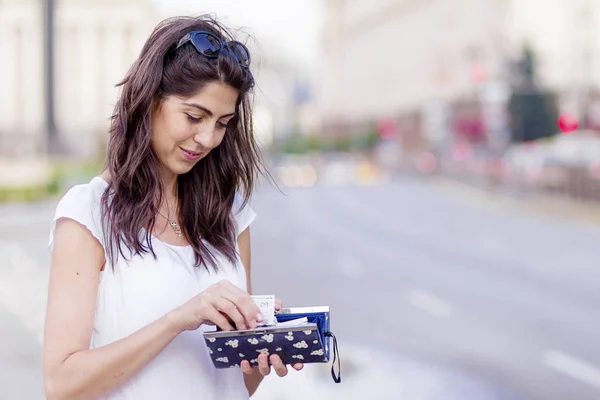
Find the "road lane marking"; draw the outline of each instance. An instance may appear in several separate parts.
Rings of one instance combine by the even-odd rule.
[[[408,302],[415,307],[432,315],[439,318],[448,318],[452,311],[452,306],[447,302],[429,292],[418,289],[412,289],[408,295]]]
[[[600,389],[600,368],[597,367],[587,362],[568,355],[558,350],[547,350],[542,353],[542,364],[547,367],[572,378],[596,387]]]

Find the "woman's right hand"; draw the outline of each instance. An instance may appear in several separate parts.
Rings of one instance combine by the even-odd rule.
[[[253,329],[263,320],[263,316],[250,295],[227,280],[222,280],[191,299],[170,313],[176,324],[183,330],[197,330],[201,324],[210,322],[227,331],[237,329]]]

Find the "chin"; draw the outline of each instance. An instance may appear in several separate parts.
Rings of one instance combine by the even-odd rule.
[[[192,166],[188,165],[184,166],[179,165],[174,168],[171,168],[171,172],[175,174],[176,175],[182,175],[187,173],[191,171],[193,167],[193,164]]]
[[[181,162],[177,162],[173,163],[169,169],[175,174],[178,175],[182,175],[187,173],[191,171],[202,159],[202,158],[193,163]]]

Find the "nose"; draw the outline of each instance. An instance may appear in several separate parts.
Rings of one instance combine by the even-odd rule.
[[[198,130],[194,136],[194,141],[202,147],[207,150],[211,150],[218,145],[218,140],[217,129],[215,124],[203,124]]]

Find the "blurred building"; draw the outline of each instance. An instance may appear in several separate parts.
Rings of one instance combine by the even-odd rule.
[[[105,140],[118,91],[115,85],[122,79],[155,25],[159,21],[172,15],[156,9],[153,0],[55,0],[54,103],[57,132],[68,154],[84,157],[94,156]],[[25,157],[46,152],[47,138],[45,115],[44,17],[44,0],[0,0],[0,94],[0,156]],[[253,67],[257,71],[256,110],[255,120],[257,133],[262,144],[269,144],[274,136],[293,130],[295,114],[294,83],[296,79],[295,72],[277,51],[265,51],[269,47],[267,41],[259,48],[254,48]]]
[[[116,94],[115,84],[121,79],[138,52],[152,27],[154,17],[147,1],[143,0],[55,0],[55,59],[54,75],[56,128],[71,152],[85,157],[96,153],[101,133],[106,133]],[[2,95],[0,107],[0,151],[5,154],[16,155],[27,155],[44,151],[46,143],[45,116],[43,0],[1,0],[0,5],[0,50],[3,60],[0,64],[0,91]]]
[[[249,46],[252,56],[253,71],[255,76],[256,86],[253,99],[254,103],[254,113],[253,118],[254,132],[261,145],[268,147],[276,140],[289,135],[297,129],[298,118],[297,113],[300,101],[295,97],[295,88],[299,71],[297,66],[283,56],[284,52],[274,43],[264,39],[260,45],[250,42]]]
[[[511,81],[511,70],[525,43],[529,42],[537,54],[540,84],[559,93],[560,109],[582,115],[586,109],[594,109],[594,102],[586,101],[600,90],[600,2],[595,0],[407,0],[327,0],[324,34],[322,89],[320,94],[323,117],[329,127],[347,126],[394,117],[401,132],[426,132],[428,138],[439,139],[446,135],[448,115],[463,115],[462,123],[475,133],[480,129],[470,117],[473,113],[485,114],[484,122],[500,131],[504,122],[499,105],[506,99]]]

